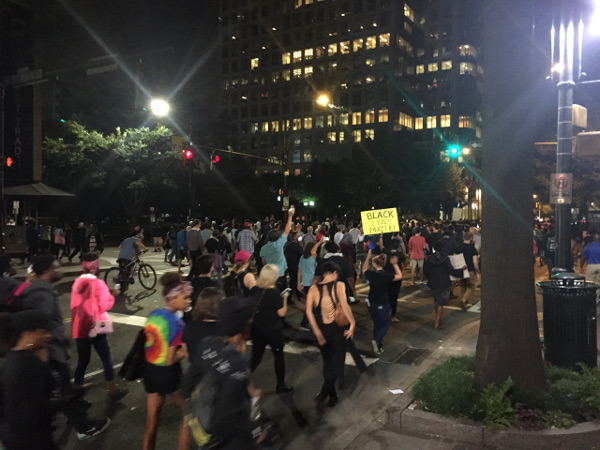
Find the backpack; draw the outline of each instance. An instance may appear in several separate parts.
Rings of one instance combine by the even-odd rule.
[[[236,275],[233,271],[223,278],[223,289],[227,297],[236,296],[244,296],[243,279],[248,272],[244,271],[237,274]]]
[[[10,313],[18,312],[24,310],[23,303],[25,296],[22,295],[24,290],[32,283],[28,282],[25,282],[15,287],[15,288],[9,293],[7,297],[0,302],[0,311],[5,312],[12,312]],[[44,290],[44,288],[35,288],[28,292],[28,295],[32,293],[40,290]]]
[[[554,236],[550,236],[552,237],[548,237],[546,243],[546,250],[549,252],[554,253],[556,250],[556,237]]]

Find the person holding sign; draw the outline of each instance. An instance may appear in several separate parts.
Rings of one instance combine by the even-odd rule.
[[[373,321],[373,335],[374,339],[371,341],[375,355],[380,355],[383,351],[383,339],[389,330],[390,324],[390,309],[388,287],[388,283],[402,279],[402,273],[399,267],[397,258],[391,261],[392,266],[394,273],[389,272],[384,270],[387,258],[386,254],[380,254],[374,257],[372,255],[372,250],[370,247],[363,268],[370,287],[368,298],[368,309]]]
[[[452,265],[448,256],[442,253],[444,245],[439,239],[432,246],[435,252],[426,258],[424,266],[424,272],[428,280],[428,286],[433,290],[435,318],[435,329],[442,329],[441,318],[443,311],[443,307],[449,305],[450,287],[450,274],[458,278],[463,278],[463,271],[468,268],[466,264],[461,268],[455,269]]]

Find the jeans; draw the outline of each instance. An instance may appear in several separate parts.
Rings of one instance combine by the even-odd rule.
[[[283,353],[284,343],[283,330],[281,329],[263,333],[254,331],[252,337],[253,345],[250,366],[251,371],[254,372],[256,368],[260,363],[264,354],[266,345],[270,345],[274,358],[274,365],[277,381],[277,385],[285,385],[285,374],[284,351]]]
[[[391,312],[391,316],[395,316],[397,311],[398,296],[400,292],[402,284],[401,280],[394,282],[390,282],[388,285],[388,295],[390,308]]]
[[[72,401],[64,405],[62,411],[73,425],[77,432],[84,432],[90,429],[91,423],[86,412],[79,403]],[[50,360],[49,365],[55,374],[55,377],[58,384],[58,388],[62,397],[73,396],[73,388],[70,381],[70,374],[68,364],[52,360]]]
[[[370,314],[373,321],[373,333],[374,339],[378,345],[381,345],[383,340],[389,329],[390,325],[390,315],[389,317],[390,309],[389,304],[377,304],[371,303],[368,309]]]
[[[300,326],[304,328],[309,328],[309,324],[310,325],[305,311],[301,320]],[[303,286],[304,299],[305,298],[307,298],[307,295],[309,290],[311,286]]]
[[[91,354],[92,345],[102,362],[105,379],[110,382],[114,380],[114,372],[110,349],[110,348],[106,334],[100,334],[93,338],[86,338],[76,339],[78,358],[78,362],[74,374],[74,381],[75,385],[82,385],[84,380],[85,371],[89,363]]]

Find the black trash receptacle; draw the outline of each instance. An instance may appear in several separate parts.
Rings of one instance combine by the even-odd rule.
[[[543,296],[543,316],[545,360],[557,366],[577,369],[577,363],[583,363],[590,367],[596,367],[597,363],[596,301],[596,292],[600,285],[583,281],[581,275],[564,273],[549,281],[540,282],[536,284],[541,287]]]

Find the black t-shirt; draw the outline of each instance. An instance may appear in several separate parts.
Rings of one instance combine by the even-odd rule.
[[[208,287],[218,287],[217,283],[209,277],[195,277],[191,279],[191,283],[193,290],[191,296],[191,307],[193,308],[197,300],[198,296],[202,290]],[[184,313],[184,319],[187,323],[191,321],[191,312]]]
[[[475,270],[473,261],[473,257],[478,255],[477,251],[473,244],[467,244],[463,243],[458,246],[456,250],[456,254],[463,254],[467,265],[470,272],[474,272]]]
[[[366,270],[365,275],[369,283],[370,290],[368,296],[369,302],[373,304],[388,304],[388,283],[393,280],[394,276],[385,270]]]
[[[288,269],[297,271],[299,263],[299,261],[303,254],[303,250],[301,244],[293,241],[285,245],[284,249],[284,253],[287,263]]]
[[[211,254],[217,251],[221,251],[221,244],[218,239],[212,237],[206,241],[205,246],[206,249],[209,254]]]
[[[317,264],[315,271],[315,276],[319,276],[323,275],[322,265],[326,262],[331,261],[338,265],[339,269],[338,276],[338,281],[342,281],[344,282],[349,278],[353,278],[354,272],[352,268],[348,259],[341,255],[337,255],[326,258],[320,259]]]
[[[429,233],[425,238],[429,248],[429,251],[432,251],[433,247],[432,247],[434,243],[441,239],[443,236],[441,232],[437,231],[438,232]]]
[[[253,331],[257,331],[262,334],[266,332],[277,330],[283,328],[283,323],[282,319],[276,312],[283,307],[283,299],[278,290],[274,288],[270,289],[261,289],[256,287],[252,290],[256,303],[256,311],[253,324]]]
[[[52,440],[52,425],[53,413],[51,405],[51,396],[55,383],[49,367],[31,352],[26,350],[9,352],[0,373],[0,440],[7,444],[21,444],[22,448],[41,449],[39,450],[57,449]]]
[[[194,320],[194,321],[187,323],[183,333],[182,339],[186,346],[187,344],[190,362],[195,359],[196,351],[202,339],[209,336],[222,336],[223,334],[220,321],[204,321]]]

